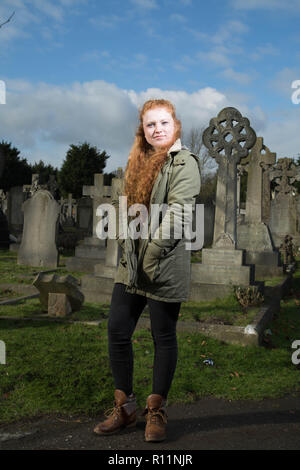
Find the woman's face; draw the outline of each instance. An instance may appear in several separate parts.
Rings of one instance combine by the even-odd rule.
[[[173,142],[174,135],[175,129],[175,123],[173,117],[167,109],[163,107],[158,107],[153,109],[146,111],[143,117],[143,126],[145,138],[146,140],[155,150],[162,147],[166,147],[170,146]]]

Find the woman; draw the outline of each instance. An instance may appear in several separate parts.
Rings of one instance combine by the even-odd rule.
[[[124,238],[119,230],[118,239],[124,253],[120,260],[112,296],[108,327],[110,361],[115,385],[115,405],[107,419],[96,426],[95,433],[102,435],[112,434],[124,428],[136,426],[136,400],[132,389],[133,373],[133,356],[131,338],[138,320],[146,304],[148,304],[151,322],[151,330],[155,348],[152,393],[148,398],[144,414],[146,418],[145,441],[161,441],[165,439],[167,418],[166,401],[176,367],[177,355],[176,325],[182,301],[187,301],[190,281],[190,253],[185,246],[186,239],[175,236],[174,230],[178,228],[176,213],[181,211],[185,204],[194,204],[200,189],[200,169],[198,159],[187,150],[182,148],[180,140],[181,122],[176,118],[174,106],[167,100],[148,100],[140,112],[140,122],[129,157],[125,174],[125,185],[123,195],[127,196],[128,209],[134,204],[141,204],[148,210],[148,219],[141,209],[139,221],[140,234],[146,227],[146,236]],[[167,209],[161,220],[152,225],[155,213],[154,204],[167,204]],[[166,238],[164,222],[170,220],[170,232]],[[120,210],[118,201],[114,201],[115,207]],[[184,228],[180,221],[180,229]]]

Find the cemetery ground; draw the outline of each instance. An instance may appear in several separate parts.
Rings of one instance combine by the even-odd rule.
[[[82,423],[102,417],[104,410],[111,407],[114,387],[109,365],[107,346],[107,322],[109,305],[84,303],[81,310],[66,318],[51,319],[42,314],[39,298],[32,298],[14,304],[0,306],[0,338],[6,344],[6,364],[0,365],[0,432],[6,426],[46,417],[61,423],[73,422]],[[280,312],[275,315],[266,332],[263,346],[242,346],[230,344],[196,333],[178,331],[178,363],[173,383],[168,398],[169,409],[176,410],[176,406],[186,407],[198,404],[204,407],[217,406],[215,400],[230,408],[233,403],[248,403],[245,409],[258,401],[264,404],[266,399],[273,400],[295,394],[299,397],[300,387],[299,366],[292,363],[292,342],[300,339],[300,271],[298,258],[298,269],[294,274],[290,293],[281,300]],[[247,325],[256,311],[244,313],[233,295],[226,299],[213,302],[194,303],[186,302],[182,306],[179,322],[209,320],[215,322]],[[133,344],[135,360],[134,379],[134,390],[141,409],[151,391],[153,360],[153,345],[150,328],[137,328],[133,337]],[[1,285],[6,284],[9,288],[0,289],[0,301],[21,294],[14,291],[13,285],[30,285],[39,269],[17,266],[15,253],[8,251],[0,251]],[[57,273],[66,274],[63,256]],[[82,273],[70,273],[79,280]],[[206,359],[212,359],[213,365],[204,364]]]

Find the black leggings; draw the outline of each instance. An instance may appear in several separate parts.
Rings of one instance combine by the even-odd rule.
[[[131,338],[136,326],[138,320],[146,304],[148,303],[150,313],[151,325],[151,331],[154,343],[155,352],[154,357],[153,374],[152,393],[158,394],[166,398],[169,391],[176,367],[177,359],[177,349],[176,326],[180,309],[181,303],[172,303],[150,299],[140,295],[125,292],[126,285],[120,283],[116,283],[113,290],[108,323],[109,354],[111,367],[116,389],[121,389],[128,395],[132,394],[133,370],[133,355]]]

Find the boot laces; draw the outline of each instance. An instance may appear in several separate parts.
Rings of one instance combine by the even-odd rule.
[[[105,417],[109,418],[112,417],[112,418],[117,419],[121,414],[121,406],[114,406],[114,407],[109,409],[104,412]]]
[[[159,410],[152,409],[154,410],[148,410],[149,415],[149,419],[150,423],[159,424],[160,422],[159,416],[165,425],[167,422],[167,418],[164,412],[158,409]]]

